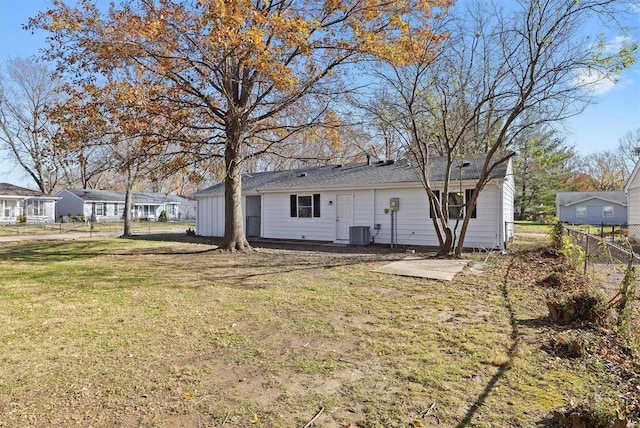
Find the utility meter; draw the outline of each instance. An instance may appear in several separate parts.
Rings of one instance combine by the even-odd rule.
[[[390,210],[393,211],[398,211],[399,209],[399,198],[391,198],[390,201]]]

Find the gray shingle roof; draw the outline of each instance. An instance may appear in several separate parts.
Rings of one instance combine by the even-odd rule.
[[[125,194],[126,193],[106,190],[84,189],[65,189],[87,202],[99,202],[122,203],[125,199]],[[141,204],[156,205],[168,203],[178,203],[178,202],[165,195],[160,193],[142,192],[133,192],[132,199],[134,204]]]
[[[0,196],[9,196],[32,197],[48,197],[50,196],[39,191],[25,188],[11,184],[7,183],[0,183]]]
[[[374,187],[384,185],[420,184],[419,171],[405,159],[392,162],[363,163],[340,165],[317,166],[285,171],[262,172],[244,174],[242,185],[244,193],[258,190],[269,191],[301,189],[350,188]],[[469,165],[462,168],[462,180],[473,180],[479,177],[486,155],[481,154],[469,158]],[[430,178],[434,183],[444,181],[446,170],[446,158],[442,157],[432,158],[430,166]],[[197,193],[196,196],[219,194],[224,194],[224,181]],[[507,171],[506,161],[494,171],[491,178],[504,178]],[[454,166],[450,178],[455,181],[458,177],[458,169]]]

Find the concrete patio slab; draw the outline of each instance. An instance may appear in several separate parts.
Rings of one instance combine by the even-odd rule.
[[[372,271],[374,272],[431,279],[451,281],[469,262],[468,260],[446,259],[412,257],[408,257],[403,260],[390,263]]]

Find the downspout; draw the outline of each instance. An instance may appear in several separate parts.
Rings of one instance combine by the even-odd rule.
[[[499,248],[502,252],[506,252],[506,234],[505,230],[506,228],[504,216],[504,206],[503,183],[499,182],[497,183],[498,193],[498,205],[499,209],[498,222],[497,226],[498,234],[497,238],[498,240]]]

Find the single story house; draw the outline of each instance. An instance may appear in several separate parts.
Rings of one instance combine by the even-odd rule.
[[[597,225],[601,224],[614,225],[627,224],[627,203],[626,196],[624,191],[609,191],[603,192],[595,191],[593,192],[558,192],[556,195],[556,216],[563,222],[573,224],[590,224]]]
[[[22,221],[29,223],[55,222],[55,208],[58,198],[43,193],[39,191],[29,189],[7,183],[0,183],[0,223],[14,223]]]
[[[93,219],[97,222],[106,221],[121,221],[124,215],[125,193],[116,191],[85,189],[64,189],[57,195],[60,199],[56,207],[56,218],[66,221],[70,218],[77,216],[89,220]],[[169,196],[160,193],[132,192],[132,218],[138,220],[145,220],[154,221],[158,219],[162,211],[165,211],[168,220],[176,220],[178,216],[178,208],[180,203]]]
[[[195,220],[196,216],[196,201],[194,197],[183,195],[173,195],[168,198],[178,203],[178,220]]]
[[[353,164],[320,166],[292,170],[244,174],[242,186],[242,204],[245,230],[248,237],[328,241],[336,243],[393,243],[403,245],[438,246],[438,241],[430,214],[427,194],[419,178],[417,168],[404,159]],[[511,158],[496,169],[478,197],[464,243],[466,247],[504,249],[514,235],[513,221],[514,211],[514,185]],[[196,234],[204,236],[220,237],[224,235],[224,182],[195,193],[197,201]],[[485,155],[478,155],[453,168],[448,198],[452,204],[463,205],[472,195]],[[439,195],[442,191],[446,164],[444,158],[433,158],[430,171],[432,185]],[[449,206],[455,212],[458,208]]]

